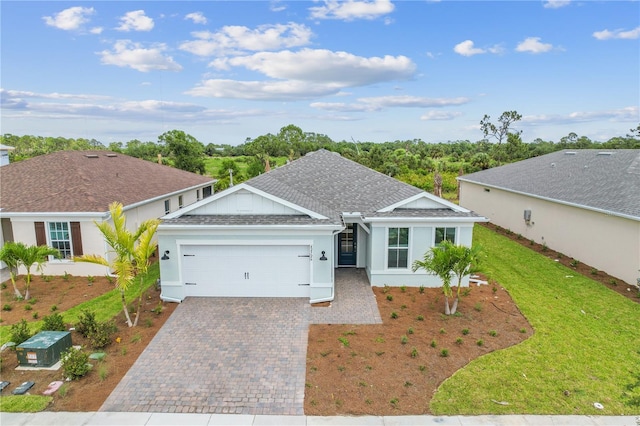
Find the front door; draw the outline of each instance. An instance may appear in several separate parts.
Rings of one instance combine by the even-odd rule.
[[[357,262],[357,224],[347,224],[346,230],[338,234],[338,266],[356,266]]]

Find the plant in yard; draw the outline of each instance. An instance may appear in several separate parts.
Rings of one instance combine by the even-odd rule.
[[[609,284],[613,286],[617,286],[618,283],[617,283],[616,279],[613,279],[613,278],[609,280]]]
[[[95,278],[93,276],[89,275],[88,277],[87,275],[87,280],[89,285],[93,284],[95,280]]]
[[[480,347],[483,346],[484,342],[482,339],[478,339],[480,340],[477,340],[476,345]]]
[[[93,329],[87,334],[91,347],[95,349],[100,349],[105,347],[111,343],[111,337],[117,330],[116,325],[111,321],[105,321],[96,323]]]
[[[393,398],[390,400],[390,404],[395,408],[396,408],[399,402],[399,399],[397,398]]]
[[[591,268],[590,271],[591,275],[597,275],[599,271],[597,271],[599,270],[595,268]]]
[[[436,348],[437,346],[437,342],[434,340],[432,340],[430,344],[430,345],[432,348]]]
[[[415,318],[419,321],[424,321],[424,317],[423,315],[419,315]]]
[[[18,323],[11,325],[10,330],[10,337],[11,341],[18,345],[24,342],[33,336],[29,328],[28,324],[24,318]]]
[[[419,371],[423,372],[426,371],[426,366],[424,365],[420,365],[419,367]]]
[[[460,337],[457,338],[455,343],[459,345],[461,345],[463,343],[463,339]]]
[[[491,330],[487,333],[491,336],[494,337],[496,337],[498,333],[497,332],[496,330]]]
[[[419,354],[418,353],[417,349],[414,347],[413,347],[410,354],[412,358],[414,358],[418,357]]]
[[[412,335],[410,334],[414,334],[414,329],[410,327],[409,329],[408,327],[407,334]]]
[[[474,306],[474,310],[478,311],[476,312],[481,312],[483,310],[483,306],[481,302],[476,302]]]
[[[52,313],[51,315],[43,317],[43,323],[41,331],[66,331],[66,326],[63,319],[62,315],[58,313]]]
[[[23,298],[22,294],[18,289],[16,284],[17,270],[19,266],[23,266],[26,270],[24,290],[25,289],[24,299],[28,300],[30,296],[30,287],[32,280],[32,274],[31,269],[35,264],[38,271],[42,271],[42,264],[47,261],[48,256],[60,257],[59,250],[44,245],[40,246],[28,246],[19,242],[6,242],[0,251],[0,260],[6,264],[10,271],[10,277],[14,288],[14,292],[17,297]]]
[[[81,349],[75,347],[71,347],[61,355],[61,365],[63,369],[65,377],[74,380],[86,375],[90,369],[90,364],[88,364],[89,358],[88,354]]]
[[[462,330],[462,334],[464,335],[468,335],[469,334],[469,330],[470,329],[466,328]]]
[[[347,347],[349,346],[349,342],[347,338],[345,337],[339,337],[338,339],[343,345],[343,346]]]
[[[446,330],[443,328],[442,327],[439,331],[440,334],[446,334]]]
[[[442,349],[440,353],[440,356],[444,357],[448,357],[449,355],[449,350],[445,348],[446,349]]]
[[[387,300],[389,301],[393,301],[393,296],[391,294],[387,294],[386,297]]]
[[[396,319],[398,318],[398,314],[396,312],[392,312],[390,316],[392,319]]]
[[[456,312],[460,294],[461,285],[463,277],[478,271],[479,256],[480,250],[479,246],[468,247],[461,245],[456,245],[446,240],[426,252],[423,261],[417,260],[413,262],[413,272],[419,269],[423,269],[428,272],[436,274],[442,281],[442,286],[445,302],[445,315],[455,314]],[[452,274],[458,278],[456,295],[452,307],[449,306],[449,298],[454,294],[451,286]]]
[[[132,233],[126,226],[126,218],[123,212],[123,207],[121,203],[115,202],[110,205],[110,214],[114,225],[107,222],[94,222],[113,251],[113,260],[108,260],[98,255],[85,255],[73,258],[74,260],[102,265],[110,268],[116,274],[116,288],[120,291],[122,305],[126,320],[129,327],[136,326],[140,316],[143,295],[140,291],[134,320],[132,321],[127,308],[128,303],[124,294],[129,287],[137,285],[142,286],[143,280],[150,266],[150,259],[157,247],[154,237],[159,223],[157,219],[146,220]]]
[[[12,306],[9,304],[4,304],[2,308],[3,311],[7,311],[7,312],[12,310]]]
[[[403,345],[407,343],[408,343],[408,337],[406,335],[402,335],[404,336],[401,336],[401,344],[403,344]]]
[[[32,318],[36,320],[39,318],[39,314],[38,312],[34,312],[32,315]]]
[[[71,275],[66,271],[64,271],[64,273],[62,277],[64,281],[68,281],[69,280]]]
[[[579,262],[578,260],[574,259],[572,259],[571,263],[570,261],[570,266],[575,268],[576,267],[578,266]]]
[[[406,288],[408,288],[404,285],[400,286],[400,289],[402,293],[406,292]]]
[[[425,286],[424,285],[420,285],[419,288],[419,293],[422,294],[423,294],[425,290]]]

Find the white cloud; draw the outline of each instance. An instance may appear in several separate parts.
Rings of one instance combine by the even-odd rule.
[[[308,45],[313,34],[311,30],[304,25],[293,23],[288,24],[262,25],[253,30],[244,26],[226,26],[217,32],[202,31],[191,33],[197,39],[180,44],[180,49],[184,50],[199,56],[210,56],[218,54],[236,54],[240,52],[270,50]]]
[[[471,40],[465,40],[455,46],[453,50],[457,53],[463,56],[472,56],[478,54],[482,54],[486,53],[486,50],[479,48],[474,47],[474,42]]]
[[[571,1],[572,0],[548,0],[544,2],[544,8],[548,8],[555,9],[564,7],[570,5]]]
[[[153,70],[159,70],[178,71],[182,70],[182,66],[175,62],[171,56],[167,56],[163,52],[167,50],[166,45],[161,43],[152,45],[150,48],[145,48],[139,43],[135,43],[129,40],[119,40],[114,45],[112,51],[105,50],[98,53],[101,57],[102,64],[115,65],[121,67],[129,67],[142,72],[147,72]]]
[[[528,37],[517,45],[516,51],[521,52],[527,52],[536,54],[541,53],[547,52],[553,49],[552,45],[547,43],[543,43],[540,41],[540,37]]]
[[[208,19],[204,16],[202,12],[192,12],[194,13],[190,13],[185,16],[185,19],[190,20],[197,24],[206,24]]]
[[[634,29],[626,31],[619,29],[612,31],[606,29],[602,31],[598,31],[593,33],[593,37],[599,40],[622,39],[636,39],[640,38],[640,26]]]
[[[375,19],[381,16],[391,13],[395,8],[390,0],[377,0],[367,1],[349,0],[345,1],[331,0],[325,0],[323,6],[311,7],[309,9],[311,18],[318,19],[333,19],[349,21],[360,19]]]
[[[259,72],[272,78],[304,81],[325,84],[334,84],[340,87],[359,86],[388,81],[409,79],[415,73],[416,65],[406,56],[362,57],[345,52],[335,52],[323,49],[303,49],[298,51],[263,52],[248,56],[230,58],[225,61],[226,66],[241,66],[253,71]]]
[[[469,99],[461,97],[455,98],[430,98],[404,95],[402,96],[388,96],[360,98],[354,103],[343,103],[315,102],[310,105],[314,108],[328,111],[351,112],[366,112],[379,111],[388,108],[419,108],[444,107],[454,105],[461,105],[469,102]]]
[[[198,97],[227,98],[271,101],[275,100],[284,101],[308,99],[335,94],[339,91],[340,87],[323,84],[317,84],[300,81],[241,81],[218,79],[210,79],[202,82],[197,86],[184,93]]]
[[[91,29],[88,31],[92,34],[98,35],[102,33],[103,31],[103,27],[95,27]]]
[[[283,11],[287,9],[286,5],[284,4],[279,0],[271,0],[270,3],[270,10],[273,12],[279,12]]]
[[[632,106],[617,109],[598,111],[577,111],[566,114],[548,115],[529,115],[522,118],[522,123],[535,124],[565,124],[591,122],[606,120],[618,122],[630,122],[637,123],[640,119],[640,108],[637,106]]]
[[[448,111],[428,111],[428,112],[420,116],[420,120],[427,121],[435,121],[433,120],[441,121],[452,120],[462,115],[462,112]]]
[[[72,30],[78,30],[82,29],[83,25],[90,21],[89,16],[94,15],[95,13],[95,9],[76,6],[66,9],[56,14],[53,17],[49,16],[42,17],[47,25],[63,30],[71,31]]]
[[[148,31],[152,30],[154,26],[154,22],[152,18],[146,16],[144,10],[133,11],[127,12],[124,16],[120,18],[120,26],[115,29],[121,31],[129,32],[130,31]]]

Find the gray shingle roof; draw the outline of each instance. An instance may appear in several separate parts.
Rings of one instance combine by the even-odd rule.
[[[0,167],[0,205],[3,213],[20,212],[106,212],[110,203],[118,201],[126,206],[192,187],[215,182],[212,178],[196,174],[144,160],[108,151],[58,151]]]
[[[268,225],[314,225],[331,224],[331,222],[325,219],[317,219],[304,215],[185,215],[172,219],[164,219],[162,224],[172,225],[176,224],[185,225],[221,225],[225,226]]]
[[[564,150],[460,177],[461,180],[549,199],[635,218],[640,220],[640,149],[606,150],[589,150]]]
[[[245,184],[331,218],[335,221],[339,221],[341,212],[351,212],[372,213],[378,210],[423,192],[422,190],[404,183],[345,158],[336,153],[322,149],[311,153],[295,161],[249,180]]]

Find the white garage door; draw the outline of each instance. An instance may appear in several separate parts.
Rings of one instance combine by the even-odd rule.
[[[310,246],[288,245],[284,246],[262,245],[213,246],[188,245],[181,248],[182,278],[186,296],[217,297],[309,297],[310,271]]]

